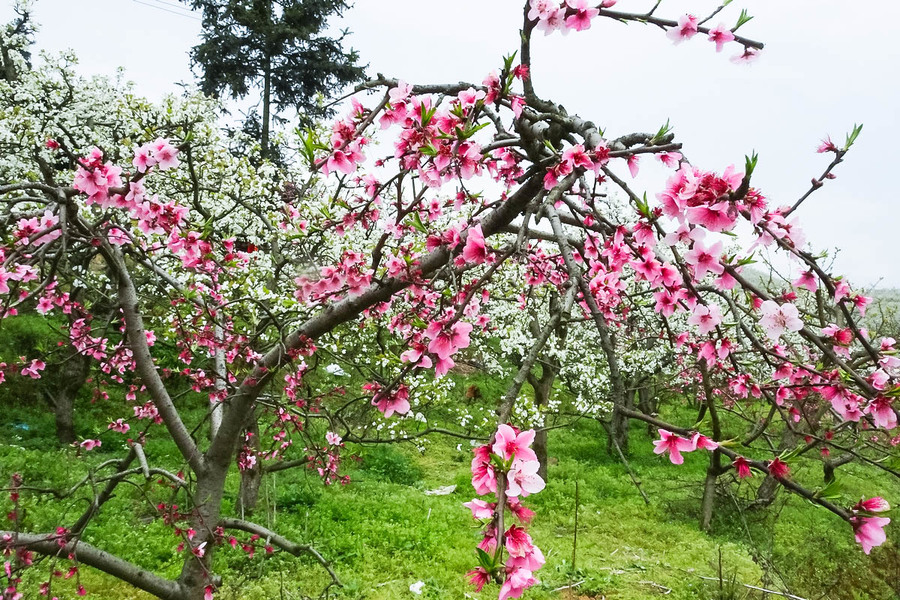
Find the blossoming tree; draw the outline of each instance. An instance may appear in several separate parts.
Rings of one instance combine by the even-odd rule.
[[[127,455],[99,466],[90,480],[102,482],[82,516],[51,531],[30,531],[17,504],[29,485],[16,476],[11,483],[12,527],[0,533],[10,596],[16,595],[21,573],[44,556],[95,567],[163,599],[211,599],[221,584],[212,558],[230,546],[247,550],[263,544],[296,555],[309,552],[330,572],[328,561],[314,550],[222,508],[226,477],[235,464],[243,471],[298,451],[288,463],[310,465],[327,481],[337,481],[343,441],[364,439],[374,421],[410,417],[416,393],[445,375],[491,324],[487,307],[509,288],[494,285],[499,272],[526,265],[522,294],[541,286],[556,293],[559,306],[538,326],[499,406],[497,432],[472,460],[473,486],[480,497],[467,504],[485,528],[469,574],[476,587],[498,582],[500,600],[522,595],[544,559],[523,526],[510,523],[509,514],[526,524],[534,516],[519,499],[544,487],[532,445],[535,432],[510,425],[519,393],[564,315],[575,315],[595,328],[596,352],[605,362],[612,416],[622,422],[637,418],[660,429],[655,451],[679,465],[688,451],[709,453],[702,526],[708,527],[718,478],[731,471],[744,478],[759,472],[845,521],[866,553],[884,541],[886,501],[878,497],[842,504],[831,489],[792,478],[790,463],[797,455],[838,451],[874,469],[891,449],[898,360],[892,339],[871,339],[858,320],[869,300],[823,268],[806,247],[795,213],[808,196],[828,180],[859,134],[856,127],[843,144],[822,143],[832,162],[793,206],[773,207],[751,182],[756,159],[714,171],[690,163],[671,132],[607,132],[538,94],[529,74],[532,34],[588,30],[599,19],[646,23],[662,28],[675,43],[707,39],[711,50],[734,50],[735,61],[752,61],[763,45],[737,33],[749,18],[742,12],[734,26],[709,24],[729,3],[706,19],[691,15],[667,17],[615,10],[614,2],[530,0],[524,8],[520,48],[481,82],[419,85],[382,77],[360,86],[326,139],[310,131],[300,148],[311,169],[328,179],[301,189],[261,184],[256,195],[226,192],[214,211],[203,201],[211,187],[188,128],[155,129],[114,149],[46,139],[34,159],[47,167],[0,186],[8,216],[0,270],[3,316],[34,310],[76,315],[62,326],[71,344],[135,402],[134,417],[110,422],[110,433],[128,438]],[[158,503],[158,515],[177,534],[184,564],[178,577],[170,580],[84,542],[84,532],[121,482],[143,476],[179,500]],[[697,395],[701,412],[688,423],[669,422],[630,405],[618,340],[636,332],[671,348],[678,366],[676,383]],[[357,398],[309,385],[319,362],[331,362],[327,338],[343,331],[371,335],[382,351],[378,363],[361,370],[366,379]],[[774,248],[802,267],[805,274],[790,286],[766,288],[747,275],[754,248]],[[95,289],[106,291],[116,310],[102,320],[71,292],[85,282],[66,263],[80,252],[97,265],[92,277]],[[673,169],[667,185],[650,200],[627,180],[652,158]],[[156,467],[145,449],[155,435],[171,438],[185,463],[178,474]],[[3,370],[6,380],[41,377],[42,357],[28,356]],[[781,454],[759,443],[776,427],[795,431],[802,442]],[[210,400],[199,418],[175,396],[184,383]],[[261,228],[260,244],[235,238],[234,213]],[[162,365],[161,339],[177,345],[180,367]],[[604,198],[613,189],[628,199],[628,210],[610,210]],[[726,410],[747,425],[741,433],[722,426]],[[832,305],[836,323],[804,307]],[[265,423],[266,446],[255,445],[253,424]],[[71,169],[53,167],[58,152],[72,154]],[[101,442],[84,440],[84,452]],[[51,594],[53,576],[41,588]]]

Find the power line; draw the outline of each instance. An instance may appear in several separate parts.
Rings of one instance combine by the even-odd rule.
[[[171,8],[167,8],[158,4],[152,4],[148,2],[141,0],[133,0],[133,2],[180,16],[198,21],[201,21],[201,19],[193,15],[182,12],[178,12]]]
[[[187,8],[180,3],[170,0],[151,0],[158,4],[166,5],[171,7],[188,13],[193,13],[192,9]]]

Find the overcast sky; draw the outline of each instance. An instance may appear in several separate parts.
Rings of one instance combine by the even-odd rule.
[[[866,128],[834,179],[810,198],[799,213],[811,244],[817,249],[841,248],[836,266],[858,286],[900,287],[900,222],[897,147],[900,137],[897,27],[900,22],[900,2],[880,0],[852,3],[836,0],[736,0],[721,15],[731,27],[743,5],[755,18],[740,31],[767,44],[761,59],[751,67],[736,66],[727,59],[737,51],[730,47],[717,56],[713,45],[700,37],[676,47],[656,28],[597,19],[590,31],[536,38],[533,47],[533,75],[537,93],[601,125],[610,138],[633,131],[654,131],[669,118],[692,163],[704,169],[721,170],[755,149],[761,157],[754,181],[775,204],[792,204],[827,165],[828,157],[814,153],[817,144],[828,133],[838,142],[856,121]],[[480,81],[487,72],[500,66],[501,57],[517,48],[523,0],[358,0],[340,25],[353,31],[349,44],[359,50],[371,76],[378,72],[413,82]],[[176,81],[192,82],[187,53],[196,42],[201,23],[174,0],[37,0],[34,13],[42,26],[37,47],[53,51],[72,48],[79,57],[83,74],[111,74],[121,65],[140,92],[154,99],[177,89]],[[656,14],[673,18],[688,11],[704,16],[718,4],[704,0],[665,0]],[[637,12],[649,8],[646,0],[620,0],[616,8]],[[0,0],[8,19],[12,0]]]

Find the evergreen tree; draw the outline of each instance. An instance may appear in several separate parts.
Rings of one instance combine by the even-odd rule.
[[[201,86],[205,93],[219,97],[227,92],[233,98],[244,98],[257,86],[261,91],[262,116],[258,127],[263,158],[269,155],[270,125],[275,114],[290,108],[296,108],[303,117],[324,116],[329,112],[319,108],[315,99],[317,94],[328,95],[364,77],[364,68],[358,64],[358,53],[354,50],[344,51],[342,44],[348,31],[342,31],[338,37],[331,37],[324,32],[331,16],[340,16],[349,5],[343,0],[184,0],[203,13],[202,43],[194,47],[192,53],[193,64],[201,70]]]

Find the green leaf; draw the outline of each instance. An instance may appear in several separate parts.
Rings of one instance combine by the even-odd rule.
[[[731,31],[734,32],[742,26],[754,18],[749,16],[746,9],[742,9],[742,11],[738,18],[737,24],[735,26]]]
[[[413,227],[420,232],[426,234],[429,232],[421,220],[421,218],[418,212],[413,212],[412,215]]]
[[[745,156],[745,178],[749,179],[756,167],[758,162],[758,154],[754,150],[750,156]]]
[[[666,124],[662,125],[654,136],[650,141],[651,145],[658,143],[664,137],[669,134],[672,130],[669,119],[667,119]]]
[[[856,140],[862,130],[863,126],[862,124],[854,124],[852,132],[846,136],[846,141],[843,150],[846,151],[851,147]]]
[[[840,498],[844,487],[841,481],[840,481],[835,477],[824,487],[815,493],[815,497],[833,500]]]
[[[635,200],[636,207],[640,214],[646,218],[650,218],[650,213],[649,204],[647,198],[646,192],[644,192],[643,199],[644,200],[638,199]]]
[[[486,571],[491,572],[495,569],[494,558],[481,548],[476,548],[477,557],[480,564]]]

